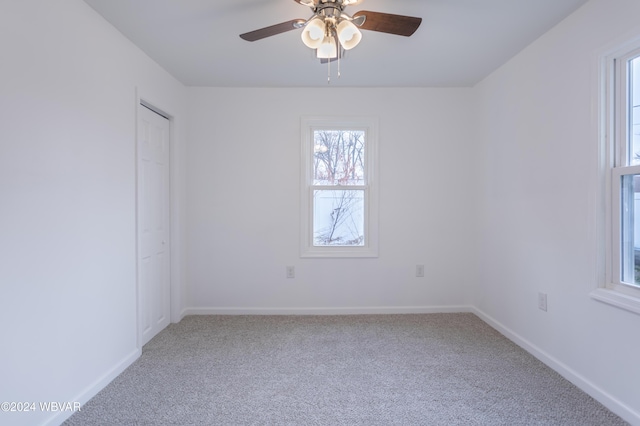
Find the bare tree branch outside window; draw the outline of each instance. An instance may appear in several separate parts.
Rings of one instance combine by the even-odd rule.
[[[325,187],[331,188],[315,189],[314,194],[314,239],[315,245],[324,246],[341,245],[358,246],[364,245],[364,188],[358,188],[365,184],[365,132],[360,130],[315,130],[314,135],[314,145],[313,184],[316,188]]]

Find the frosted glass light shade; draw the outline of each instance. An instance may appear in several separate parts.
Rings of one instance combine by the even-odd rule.
[[[308,47],[314,49],[318,48],[322,43],[325,36],[325,25],[323,20],[319,18],[316,18],[307,24],[302,32],[301,37],[304,44]]]
[[[337,48],[335,40],[333,36],[326,36],[323,40],[321,45],[317,49],[317,58],[324,59],[329,59],[337,57]]]
[[[351,22],[347,20],[344,20],[339,23],[337,27],[337,31],[338,37],[342,46],[345,50],[349,50],[357,46],[360,41],[362,37],[362,34],[358,28]]]

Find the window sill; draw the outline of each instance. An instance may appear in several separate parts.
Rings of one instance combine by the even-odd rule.
[[[601,302],[638,314],[640,314],[640,299],[636,297],[623,294],[616,291],[604,288],[599,288],[590,293],[590,297]]]
[[[377,250],[373,248],[363,247],[359,248],[349,247],[337,247],[314,247],[313,248],[305,247],[301,249],[300,257],[305,258],[377,258],[378,256]]]

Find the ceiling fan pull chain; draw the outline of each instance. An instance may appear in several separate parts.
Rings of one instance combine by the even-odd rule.
[[[327,62],[328,64],[328,84],[330,84],[330,75],[331,65],[330,67],[331,63],[331,58],[328,58]]]

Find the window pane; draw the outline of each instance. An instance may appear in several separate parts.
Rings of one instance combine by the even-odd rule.
[[[629,62],[629,111],[629,125],[628,134],[629,132],[630,155],[629,164],[640,164],[640,57],[637,57]]]
[[[314,246],[364,246],[364,190],[314,190],[313,223]]]
[[[640,175],[626,175],[622,177],[621,218],[621,237],[622,269],[622,281],[628,284],[640,285],[640,214],[635,215],[636,211],[640,212]]]
[[[313,137],[313,151],[314,155],[313,180],[313,185],[364,185],[365,132],[361,130],[314,130]]]

